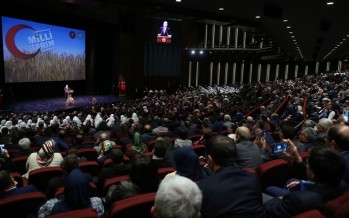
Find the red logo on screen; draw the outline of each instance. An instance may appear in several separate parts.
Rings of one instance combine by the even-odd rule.
[[[22,29],[28,28],[29,29],[35,30],[35,29],[27,25],[23,24],[19,24],[10,28],[7,33],[5,39],[6,45],[11,54],[16,57],[22,59],[29,59],[35,57],[40,51],[40,49],[39,48],[36,52],[28,54],[23,52],[19,50],[15,43],[15,37],[18,31],[19,31]]]

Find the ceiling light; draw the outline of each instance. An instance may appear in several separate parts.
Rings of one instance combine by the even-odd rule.
[[[203,50],[199,50],[201,51],[198,53],[203,54]]]
[[[191,54],[195,54],[195,50],[193,50],[192,49]]]
[[[333,1],[329,1],[325,4],[329,5],[333,5],[335,3]]]
[[[290,26],[285,27],[288,29],[289,29],[292,27]]]
[[[291,38],[294,38],[296,36],[292,35]]]
[[[288,33],[293,34],[293,32],[291,31]]]
[[[225,9],[221,7],[221,8],[218,9],[221,11],[223,11]]]
[[[257,19],[259,19],[262,18],[258,15],[254,17]]]
[[[181,2],[181,0],[176,0],[176,2]]]
[[[284,19],[283,22],[288,22],[288,20],[286,19]]]

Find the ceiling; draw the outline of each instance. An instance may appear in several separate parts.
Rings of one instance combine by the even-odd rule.
[[[20,4],[32,4],[33,2],[42,3],[41,6],[51,7],[59,8],[64,5],[74,5],[86,12],[79,12],[83,16],[88,16],[105,21],[117,19],[114,12],[121,7],[129,9],[138,8],[146,9],[149,15],[156,16],[169,16],[183,20],[198,21],[210,23],[224,24],[230,26],[241,25],[245,27],[250,27],[254,30],[256,34],[265,34],[288,55],[297,59],[308,61],[328,59],[327,60],[349,57],[349,25],[347,21],[349,20],[349,0],[334,0],[334,5],[328,6],[325,0],[182,0],[182,2],[177,2],[174,0],[44,0],[35,0],[30,1],[24,0],[6,0],[5,1]],[[76,7],[70,11],[76,13]],[[260,15],[260,20],[254,17]],[[225,8],[221,12],[219,8]],[[286,28],[290,25],[290,29]]]
[[[349,25],[347,21],[349,20],[349,1],[345,0],[334,0],[334,5],[327,5],[325,0],[183,0],[179,3],[174,0],[153,0],[149,2],[155,2],[162,5],[164,10],[172,10],[178,13],[186,13],[190,10],[192,15],[203,18],[230,21],[232,25],[239,23],[256,27],[258,31],[265,33],[277,44],[290,55],[296,58],[306,60],[315,60],[344,58],[349,56]],[[259,19],[255,18],[258,14],[261,18]],[[220,12],[219,8],[225,8]],[[287,30],[287,26],[292,27]],[[339,45],[335,50],[332,49]]]

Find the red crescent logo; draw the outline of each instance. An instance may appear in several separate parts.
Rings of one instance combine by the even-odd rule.
[[[33,28],[27,25],[23,24],[19,24],[10,28],[7,33],[5,39],[6,45],[8,49],[11,53],[14,56],[21,59],[29,59],[35,57],[40,51],[40,49],[38,49],[35,53],[29,54],[24,53],[20,51],[17,47],[15,43],[15,37],[17,32],[22,29],[26,28],[34,30]]]

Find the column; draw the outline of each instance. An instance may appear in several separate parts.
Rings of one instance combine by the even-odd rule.
[[[213,23],[212,28],[212,43],[211,48],[214,48],[215,47],[214,43],[215,45],[215,26]]]
[[[242,62],[241,67],[241,72],[240,76],[241,74],[240,79],[240,84],[243,84],[244,68],[244,62]]]
[[[338,61],[337,71],[340,72],[341,72],[342,65],[342,61]]]
[[[275,78],[275,82],[278,78],[279,74],[279,64],[276,65]]]
[[[213,62],[211,62],[210,65],[210,74],[209,85],[212,86],[213,72]]]
[[[296,79],[298,76],[298,65],[295,65],[295,69],[294,76]]]
[[[259,62],[257,72],[257,82],[260,82],[261,74],[261,65]]]
[[[249,80],[248,80],[250,84],[252,82],[252,78],[253,66],[252,61],[249,66]]]
[[[236,62],[234,62],[233,67],[232,83],[233,84],[235,84],[236,80],[236,64],[237,66]]]
[[[270,79],[270,64],[267,64],[266,73],[266,81],[267,83]]]
[[[228,73],[228,67],[229,65],[227,61],[225,64],[225,70],[224,81],[224,85],[227,85]]]
[[[222,43],[222,39],[223,35],[222,37],[223,33],[223,27],[224,26],[220,25],[219,30],[219,48],[221,48]]]
[[[308,65],[306,65],[305,68],[304,75],[308,75]]]
[[[245,49],[246,47],[246,38],[247,34],[245,30],[243,33],[243,44],[242,48]]]
[[[217,81],[216,83],[219,87],[220,83],[220,72],[221,64],[222,63],[218,62],[217,69]]]
[[[284,80],[287,80],[288,78],[288,73],[289,67],[288,63],[285,67],[285,75]]]
[[[234,48],[237,49],[238,47],[238,34],[239,30],[238,27],[235,27],[235,35],[234,44]]]
[[[205,24],[205,31],[204,46],[205,50],[207,47],[208,33],[208,24]]]
[[[227,43],[227,48],[231,47],[230,46],[230,42],[231,28],[229,27],[227,27],[227,41],[226,45]]]
[[[327,62],[326,65],[326,71],[329,72],[330,70],[330,62]]]
[[[319,62],[316,62],[315,67],[315,74],[318,74],[319,72]]]
[[[198,86],[199,72],[199,62],[196,62],[196,73],[195,82],[196,88]]]
[[[192,61],[189,61],[189,74],[188,83],[188,87],[192,86],[191,85],[191,79],[192,65]]]

